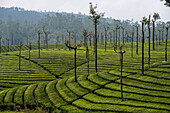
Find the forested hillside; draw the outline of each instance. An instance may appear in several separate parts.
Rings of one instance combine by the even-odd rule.
[[[93,24],[92,22],[87,15],[82,15],[81,13],[77,14],[69,13],[60,12],[62,13],[50,12],[46,12],[30,11],[15,7],[7,8],[1,7],[0,10],[0,33],[2,36],[2,43],[3,45],[7,45],[9,39],[10,46],[11,45],[15,45],[21,42],[27,45],[30,40],[33,44],[37,44],[37,33],[39,28],[41,32],[41,42],[43,45],[45,38],[45,31],[47,34],[49,44],[50,43],[54,43],[58,42],[59,43],[63,42],[68,39],[69,34],[68,31],[72,31],[75,35],[76,41],[84,40],[83,37],[83,30],[85,29],[89,32],[93,32]],[[98,26],[99,40],[103,40],[100,38],[101,32],[104,34],[105,31],[103,25],[107,26],[109,23],[110,28],[108,32],[108,36],[114,36],[115,34],[116,27],[119,25],[122,29],[118,29],[119,31],[120,37],[127,37],[127,40],[131,41],[130,36],[131,38],[131,34],[134,25],[139,25],[138,22],[135,22],[131,20],[124,20],[126,21],[117,20],[109,18],[101,18]],[[163,27],[165,23],[163,22],[158,22],[157,25],[160,29],[161,28]],[[124,36],[122,36],[123,29],[126,29],[126,32]],[[70,40],[73,42],[75,39]],[[139,31],[141,31],[140,29],[139,27]],[[44,32],[43,30],[44,27]]]

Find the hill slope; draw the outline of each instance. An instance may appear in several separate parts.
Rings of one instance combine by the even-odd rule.
[[[64,112],[90,112],[94,111],[117,112],[170,112],[170,76],[169,78],[170,72],[170,62],[162,62],[152,66],[152,68],[148,71],[146,71],[146,75],[142,76],[136,72],[130,72],[130,70],[125,70],[123,74],[123,88],[124,100],[125,101],[121,102],[120,95],[120,83],[119,76],[120,72],[117,70],[98,73],[99,74],[83,75],[78,77],[78,83],[74,83],[74,77],[68,77],[48,82],[43,82],[36,84],[29,85],[25,85],[18,87],[1,91],[0,94],[0,106],[4,108],[9,107],[13,108],[13,106],[20,108],[19,106],[23,107],[34,108],[37,106],[48,110]]]

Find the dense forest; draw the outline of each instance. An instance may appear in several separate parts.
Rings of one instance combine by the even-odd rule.
[[[72,38],[76,38],[77,41],[83,40],[83,30],[85,29],[89,32],[93,31],[93,24],[88,15],[84,15],[80,13],[79,14],[60,12],[42,12],[25,10],[22,8],[14,7],[8,8],[0,7],[0,33],[2,36],[2,44],[5,45],[7,44],[7,40],[9,40],[11,45],[15,45],[22,41],[22,43],[26,44],[30,41],[35,44],[37,41],[38,29],[40,29],[41,37],[41,43],[44,43],[45,36],[45,32],[46,34],[48,38],[49,39],[47,39],[49,43],[56,43],[56,41],[61,42],[65,42],[65,40],[67,40],[69,34],[68,31],[70,31],[74,32],[75,36]],[[121,34],[124,32],[124,37],[125,37],[129,37],[128,41],[131,41],[130,37],[134,29],[134,26],[140,26],[139,22],[135,22],[132,20],[123,20],[123,21],[110,18],[101,18],[98,26],[99,34],[99,41],[101,40],[100,35],[102,31],[103,35],[105,31],[104,26],[109,26],[110,28],[107,35],[111,37],[115,35],[114,32],[118,26],[120,27],[119,31],[120,32],[120,37],[123,37]],[[163,27],[166,23],[159,21],[158,21],[156,27],[157,25],[158,30],[163,29]],[[140,31],[141,28],[139,27],[139,31]],[[141,32],[138,33],[141,34]],[[74,39],[71,40],[74,41]]]

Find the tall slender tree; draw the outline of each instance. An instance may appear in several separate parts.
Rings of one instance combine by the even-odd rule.
[[[105,44],[104,43],[103,39],[103,35],[101,31],[101,45]]]
[[[115,41],[116,49],[117,49],[118,37],[117,33],[118,29],[120,29],[119,25],[117,23],[116,26],[116,43]]]
[[[110,44],[112,41],[112,32],[109,32],[110,38]]]
[[[156,48],[158,45],[158,38],[157,29],[156,32]]]
[[[14,45],[14,35],[15,34],[11,33],[11,45]]]
[[[56,49],[58,46],[59,40],[59,36],[56,36]]]
[[[147,22],[148,26],[148,33],[149,31],[148,40],[149,40],[148,43],[149,47],[148,45],[149,49],[148,47],[148,56],[149,54],[148,59],[148,68],[150,68],[150,55],[151,57],[150,50],[150,35],[151,37],[150,28],[150,16],[151,18],[150,14]]]
[[[23,46],[22,42],[20,42],[19,49],[19,71],[21,68],[21,54],[22,46]]]
[[[9,51],[9,40],[11,40],[7,37],[6,37],[8,48],[8,53]]]
[[[0,54],[2,51],[2,45],[1,41],[2,39],[2,35],[0,33]]]
[[[170,26],[170,25],[165,27],[166,29],[166,38],[165,51],[165,61],[167,61],[167,48],[168,40],[167,42],[168,38],[168,30]]]
[[[84,28],[83,30],[84,42],[84,47],[87,47],[87,39],[89,35],[88,31]]]
[[[89,50],[87,45],[86,50],[86,56],[87,64],[88,76],[89,74]]]
[[[161,30],[159,28],[158,32],[159,30],[159,44],[160,46],[161,34]]]
[[[70,47],[71,45],[71,35],[73,31],[69,30],[67,30],[68,34],[69,34],[69,38],[68,43]],[[70,51],[70,48],[69,49]]]
[[[124,37],[124,33],[125,29],[122,25],[121,27],[122,29],[122,33],[123,45],[125,41]]]
[[[115,30],[113,30],[113,41],[115,47]]]
[[[104,29],[105,33],[105,51],[106,53],[107,45],[107,33],[109,29],[109,27],[110,26],[106,25],[103,24]]]
[[[90,16],[90,17],[93,21],[95,28],[95,34],[94,39],[95,37],[95,44],[94,42],[95,46],[94,44],[95,56],[95,71],[97,74],[97,23],[98,23],[100,18],[105,15],[103,14],[105,13],[99,13],[96,11],[95,11],[97,7],[97,6],[98,5],[94,6],[93,5],[90,1],[89,5],[90,3],[89,9],[90,7],[90,14],[89,12]]]
[[[68,40],[66,44],[65,42],[66,47],[71,48],[69,49],[74,49],[75,53],[74,56],[75,60],[74,58],[75,70],[75,81],[77,84],[77,72],[76,69],[77,71],[77,66],[76,61],[77,57],[76,52],[77,54],[77,47],[81,46],[79,45],[78,45],[74,47],[68,45]]]
[[[134,27],[132,31],[131,44],[131,57],[133,57],[133,45],[134,33]]]
[[[48,48],[48,36],[50,32],[49,31],[45,31],[45,26],[43,26],[43,31],[45,35],[45,40],[46,48]]]
[[[141,22],[142,22],[142,75],[144,75],[144,40],[145,36],[144,31],[144,27],[147,22],[147,18],[145,17],[144,16]]]
[[[30,65],[31,55],[31,51],[32,47],[31,46],[31,42],[29,40],[29,63]]]
[[[121,99],[123,102],[123,84],[122,79],[123,65],[123,55],[125,52],[126,51],[122,51],[122,49],[123,45],[122,45],[118,48],[120,48],[120,52],[117,52],[115,47],[114,45],[114,50],[115,52],[120,54],[120,68],[121,72],[120,77],[121,89],[120,87],[121,95]]]
[[[138,35],[139,37],[138,33],[139,25],[135,25],[136,29],[136,55],[138,55],[138,46],[139,38]]]
[[[92,43],[93,32],[89,32],[89,36],[90,46],[92,46],[92,44],[91,41]]]
[[[164,36],[164,28],[163,26],[162,33],[162,42],[163,44]]]
[[[38,29],[38,58],[40,58],[40,29]]]
[[[154,13],[152,21],[153,23],[153,40],[152,38],[153,42],[153,50],[155,50],[155,44],[154,42],[155,38],[154,40],[155,34],[155,23],[157,19],[160,19],[160,17],[158,13]]]

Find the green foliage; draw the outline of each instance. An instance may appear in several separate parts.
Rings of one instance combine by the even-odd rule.
[[[89,5],[90,3],[89,9],[90,7],[90,11],[89,15],[90,13],[90,18],[94,19],[93,20],[94,23],[95,21],[98,22],[98,18],[99,19],[104,16],[104,13],[98,13],[98,11],[94,11],[97,9],[97,5],[95,6],[93,6],[93,5],[90,1]]]
[[[153,15],[154,21],[159,20],[157,19],[161,19],[159,13],[154,13]]]
[[[170,0],[162,0],[160,1],[165,1],[164,5],[167,5],[165,6],[170,7]]]

